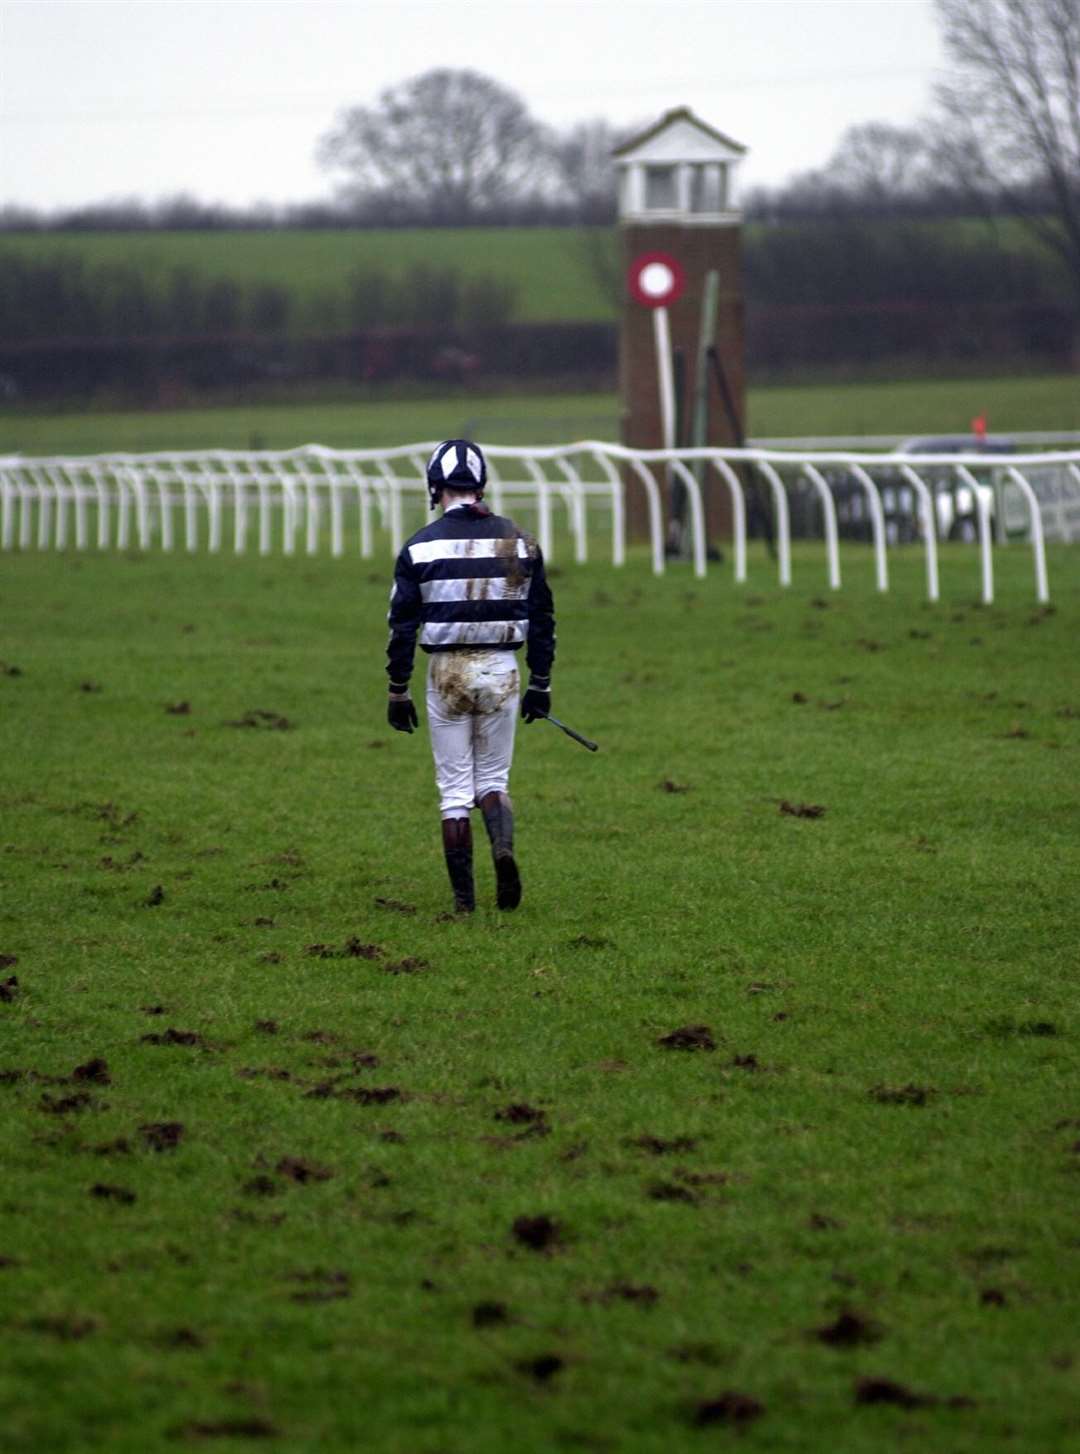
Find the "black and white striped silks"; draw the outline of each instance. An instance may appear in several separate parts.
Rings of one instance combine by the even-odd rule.
[[[511,650],[524,649],[530,675],[548,678],[555,653],[554,611],[540,548],[509,519],[492,514],[479,504],[453,508],[411,537],[397,557],[389,614],[388,674],[395,687],[402,688],[412,673],[416,641],[425,652],[481,648]]]

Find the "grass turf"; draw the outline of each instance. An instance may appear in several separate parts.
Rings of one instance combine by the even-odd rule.
[[[212,448],[290,448],[313,442],[333,447],[380,447],[441,438],[460,432],[490,444],[562,443],[584,438],[618,438],[618,400],[614,394],[577,392],[572,394],[486,395],[463,393],[440,398],[358,398],[351,402],[261,405],[151,411],[31,412],[0,410],[0,453],[50,454]],[[974,416],[984,411],[994,432],[1080,430],[1080,395],[1074,375],[1033,375],[1001,378],[904,380],[853,385],[813,384],[751,388],[748,395],[748,431],[756,437],[966,433]]]
[[[0,1038],[1,1449],[145,1451],[175,1436],[223,1450],[262,1442],[291,1452],[705,1448],[740,1431],[745,1449],[981,1451],[1078,1448],[1076,1024],[1080,591],[1072,552],[1050,550],[1054,611],[1034,607],[1026,552],[999,552],[997,605],[978,607],[975,553],[946,547],[941,605],[923,604],[921,560],[895,552],[891,593],[875,594],[869,553],[846,547],[844,591],[825,593],[820,549],[800,548],[789,593],[755,554],[746,591],[719,567],[702,583],[675,569],[658,582],[636,555],[625,569],[564,567],[553,579],[561,619],[554,709],[602,743],[594,757],[539,723],[521,730],[514,780],[526,898],[516,915],[497,915],[483,853],[477,916],[449,922],[426,741],[385,729],[381,654],[389,562],[28,554],[3,559],[1,907]],[[661,1037],[698,1026],[716,1048],[664,1048]]]

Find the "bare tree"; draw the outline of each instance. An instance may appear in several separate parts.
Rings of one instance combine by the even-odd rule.
[[[364,213],[377,209],[386,219],[465,223],[478,220],[522,196],[540,176],[546,161],[545,133],[517,96],[492,79],[468,69],[434,69],[381,92],[376,106],[348,108],[318,146],[321,164],[346,173],[345,194]]]
[[[834,219],[842,217],[896,216],[923,212],[938,189],[930,168],[930,156],[924,132],[916,127],[901,127],[882,121],[869,121],[846,128],[826,166],[795,175],[775,193],[762,188],[746,197],[746,213],[759,217],[782,216]]]
[[[920,129],[896,126],[882,121],[871,121],[849,127],[845,132],[826,170],[834,185],[846,194],[872,207],[891,208],[923,195],[928,187],[926,142]]]
[[[551,145],[552,167],[558,186],[572,204],[578,222],[609,223],[614,220],[616,204],[615,169],[611,154],[624,138],[623,133],[601,118],[577,123],[564,133],[553,138]]]
[[[939,161],[971,191],[991,201],[1004,202],[1064,260],[1080,301],[1080,0],[936,0],[952,76],[937,92],[942,124],[937,128]]]

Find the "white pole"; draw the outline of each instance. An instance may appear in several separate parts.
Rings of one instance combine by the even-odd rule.
[[[219,553],[221,545],[221,497],[219,476],[215,474],[211,477],[208,489],[209,524],[208,549],[211,553]]]
[[[608,476],[611,492],[613,564],[620,566],[625,565],[626,541],[625,509],[623,483],[606,457],[600,456],[601,462]],[[585,506],[582,499],[582,511]]]
[[[712,465],[725,481],[729,488],[733,515],[734,565],[734,578],[738,584],[746,581],[746,518],[745,503],[740,482],[735,472],[722,456],[716,454],[711,457]]]
[[[259,505],[259,552],[262,557],[270,555],[272,548],[271,530],[272,526],[272,504],[269,480],[264,474],[260,474],[257,481]]]
[[[247,476],[237,468],[230,474],[233,488],[234,516],[233,546],[234,554],[240,554],[244,552],[246,544],[248,514],[247,509]]]
[[[186,549],[190,553],[195,553],[198,548],[198,534],[197,503],[194,484],[185,470],[183,477],[183,489],[185,524]]]
[[[989,512],[989,508],[981,492],[980,485],[967,467],[963,465],[956,465],[956,473],[968,487],[972,495],[972,506],[977,522],[982,568],[982,604],[991,604],[994,599],[994,589]]]
[[[16,487],[13,477],[9,477],[5,471],[2,482],[2,528],[0,532],[2,536],[2,549],[7,550],[13,549],[14,539],[14,531]]]
[[[936,513],[932,494],[926,484],[910,465],[901,465],[899,471],[915,490],[919,501],[919,510],[924,532],[926,554],[927,593],[929,601],[936,602],[939,598],[939,581],[938,574]]]
[[[524,462],[536,487],[537,521],[537,535],[540,548],[546,561],[552,558],[552,515],[550,493],[551,485],[538,462],[532,456],[526,456]]]
[[[875,553],[877,588],[881,593],[888,590],[888,579],[884,516],[882,503],[876,487],[866,469],[859,465],[851,465],[852,473],[866,492],[871,518]]]
[[[831,492],[823,476],[814,465],[804,461],[802,468],[805,475],[811,482],[817,491],[823,508],[825,537],[827,553],[829,585],[832,590],[840,589],[841,581],[838,550],[838,534],[835,507]]]
[[[38,549],[48,549],[51,527],[51,514],[54,489],[53,482],[47,477],[38,481],[39,497],[38,543]]]
[[[694,573],[696,577],[703,578],[706,574],[706,550],[704,509],[700,484],[679,459],[672,459],[669,463],[669,468],[683,481],[690,504],[690,513],[693,530],[693,549]],[[745,561],[743,557],[743,566],[745,575]],[[738,527],[738,515],[735,526]]]
[[[157,486],[160,514],[161,544],[163,551],[171,551],[173,547],[172,501],[170,485],[166,478],[155,471],[153,477]]]
[[[649,515],[652,550],[653,574],[658,575],[664,574],[665,568],[662,513],[659,489],[649,468],[632,454],[624,454],[619,457],[626,458],[645,489]]]
[[[1038,500],[1029,482],[1017,468],[1010,465],[1007,469],[1007,473],[1021,490],[1028,505],[1036,583],[1037,600],[1041,603],[1046,603],[1049,599],[1047,572],[1045,558],[1044,536],[1042,520]]]
[[[655,348],[656,348],[662,431],[662,448],[669,449],[675,448],[675,398],[671,342],[667,307],[660,306],[653,310]]]
[[[555,462],[567,483],[562,495],[567,508],[568,521],[575,540],[575,561],[579,564],[587,563],[587,542],[585,496],[583,484],[572,461],[568,457],[558,456]],[[616,544],[613,548],[613,564],[621,564]]]
[[[132,470],[131,476],[136,502],[136,517],[139,539],[139,548],[143,550],[149,549],[151,532],[147,493],[144,479],[140,469]]]
[[[73,470],[70,475],[72,486],[75,514],[76,546],[77,550],[85,550],[87,546],[87,521],[86,498],[77,473]]]
[[[782,481],[777,471],[772,464],[764,460],[756,460],[756,466],[768,482],[772,491],[776,517],[779,582],[783,588],[791,585],[790,527],[789,514],[786,492]]]
[[[331,522],[331,548],[333,557],[341,557],[344,553],[344,523],[341,478],[337,475],[328,475],[330,498]]]

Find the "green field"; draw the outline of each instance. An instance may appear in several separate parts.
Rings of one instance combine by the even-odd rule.
[[[491,444],[565,443],[582,438],[619,438],[619,399],[610,393],[476,395],[462,392],[444,398],[359,398],[353,402],[318,404],[308,403],[122,412],[54,413],[0,410],[0,453],[71,454],[206,448],[289,448],[315,442],[332,447],[380,447],[465,434]],[[975,414],[986,412],[993,432],[1080,430],[1080,392],[1075,375],[1034,375],[1021,377],[903,381],[837,386],[831,384],[753,388],[748,393],[748,428],[758,438],[836,435],[966,433]]]
[[[612,249],[614,232],[607,228],[485,228],[312,231],[37,234],[0,235],[0,256],[7,249],[21,250],[39,260],[56,253],[83,256],[90,265],[133,263],[153,282],[164,284],[171,269],[184,266],[213,277],[229,277],[241,283],[275,283],[292,290],[302,301],[328,288],[343,289],[352,271],[371,269],[398,276],[417,264],[457,270],[463,277],[496,277],[510,281],[517,288],[516,321],[607,321],[616,317],[615,307],[598,282],[589,260],[594,248]]]
[[[942,551],[943,602],[926,606],[919,555],[892,552],[893,591],[877,595],[868,551],[846,547],[844,591],[825,593],[820,547],[799,548],[790,592],[755,548],[749,588],[732,587],[729,564],[698,582],[677,568],[654,580],[643,559],[554,573],[560,632],[553,709],[602,744],[591,756],[541,722],[521,728],[514,781],[526,899],[516,915],[497,915],[482,860],[477,915],[449,921],[427,742],[387,731],[382,657],[389,561],[29,553],[1,559],[0,1114],[0,1449],[9,1454],[269,1447],[291,1454],[711,1450],[978,1453],[1079,1450],[1078,1094],[1080,591],[1073,550],[1050,549],[1051,609],[1034,606],[1028,552],[998,552],[998,604],[978,607],[976,554],[957,545]]]

